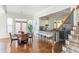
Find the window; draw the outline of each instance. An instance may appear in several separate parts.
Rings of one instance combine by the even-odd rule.
[[[27,33],[28,29],[27,31],[27,20],[25,19],[16,19],[15,28],[16,33],[20,32],[18,31],[23,31],[23,32]]]
[[[18,33],[18,31],[21,31],[21,23],[16,23],[16,24],[15,27],[16,25],[15,31],[16,29],[16,33]]]
[[[27,32],[27,23],[22,23],[22,29],[26,34]]]
[[[7,29],[9,34],[11,32],[12,34],[13,30],[13,19],[12,18],[8,18],[7,21]]]

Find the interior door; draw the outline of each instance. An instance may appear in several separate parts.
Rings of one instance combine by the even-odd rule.
[[[18,33],[18,31],[24,31],[22,32],[27,33],[28,32],[27,27],[27,23],[20,22],[16,22],[16,28],[15,26],[16,30],[15,28],[16,33]]]
[[[27,33],[28,29],[27,31],[27,23],[22,23],[22,31],[26,33]]]
[[[15,26],[15,32],[18,33],[18,31],[21,31],[21,23],[19,23],[17,22]]]

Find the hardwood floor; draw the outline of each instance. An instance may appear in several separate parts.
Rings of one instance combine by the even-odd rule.
[[[50,42],[42,40],[43,41],[39,40],[39,38],[38,37],[34,37],[34,38],[33,42],[30,42],[29,40],[29,44],[22,46],[18,46],[17,41],[15,43],[15,40],[12,44],[12,46],[10,46],[10,39],[0,39],[0,53],[52,53],[52,45],[51,47],[52,43],[51,45]]]

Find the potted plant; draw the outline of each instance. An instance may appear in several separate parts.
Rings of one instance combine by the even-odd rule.
[[[32,24],[29,24],[28,27],[30,33],[32,33],[32,28],[33,30]]]

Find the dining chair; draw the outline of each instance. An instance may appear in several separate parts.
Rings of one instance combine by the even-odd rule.
[[[28,43],[28,34],[22,34],[20,40],[20,44],[24,44],[23,45]]]
[[[33,43],[33,33],[28,33],[28,35],[30,39],[31,42],[31,39]]]
[[[10,45],[11,46],[13,41],[16,41],[17,39],[19,45],[19,38],[16,36],[14,36],[10,33],[9,32],[11,42]]]

